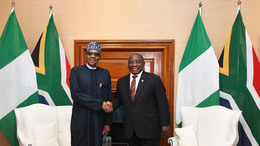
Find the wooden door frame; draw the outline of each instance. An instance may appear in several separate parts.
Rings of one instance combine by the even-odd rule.
[[[161,52],[162,54],[162,62],[160,62],[161,66],[161,74],[158,75],[161,76],[166,89],[166,93],[169,103],[170,107],[171,119],[171,126],[170,124],[171,131],[169,135],[164,137],[163,137],[161,141],[163,145],[168,145],[167,140],[168,138],[173,136],[174,120],[173,122],[174,112],[174,69],[175,61],[174,63],[175,51],[175,40],[74,40],[74,65],[76,66],[84,64],[85,59],[85,55],[88,43],[93,41],[98,43],[101,47],[102,48],[102,52],[111,51],[132,51],[137,53],[141,51],[149,51],[149,50]]]

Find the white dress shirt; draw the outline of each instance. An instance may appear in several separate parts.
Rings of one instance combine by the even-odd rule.
[[[131,83],[133,79],[133,76],[137,76],[135,80],[136,80],[136,90],[137,88],[139,83],[143,70],[138,74],[137,75],[133,75],[131,72],[130,77],[130,89],[131,87]]]
[[[96,70],[95,69],[98,67],[92,67],[87,64],[85,65],[90,69]]]

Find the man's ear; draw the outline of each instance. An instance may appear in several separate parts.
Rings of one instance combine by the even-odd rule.
[[[145,70],[145,62],[143,60],[143,70]]]

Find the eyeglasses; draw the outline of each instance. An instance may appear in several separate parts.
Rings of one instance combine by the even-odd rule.
[[[85,53],[90,56],[94,55],[96,57],[100,56],[100,53],[89,52]]]

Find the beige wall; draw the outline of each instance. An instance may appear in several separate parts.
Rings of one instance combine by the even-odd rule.
[[[198,4],[201,1],[203,5],[202,14],[202,18],[213,47],[218,59],[235,19],[237,6],[237,0],[15,0],[16,4],[15,8],[18,20],[31,53],[40,35],[47,23],[49,15],[49,5],[53,4],[54,19],[67,56],[71,66],[74,66],[74,40],[77,39],[131,39],[175,39],[176,48],[175,49],[175,88],[177,83],[177,75],[179,66],[188,38],[196,16]],[[242,15],[246,27],[257,54],[259,57],[260,41],[260,0],[242,0]],[[0,34],[4,27],[11,10],[11,0],[0,0]]]

